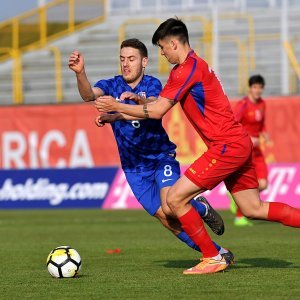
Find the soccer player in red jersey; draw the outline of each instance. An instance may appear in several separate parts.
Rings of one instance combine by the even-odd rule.
[[[183,272],[185,274],[202,274],[220,272],[229,266],[218,252],[211,240],[205,228],[202,220],[190,203],[190,199],[199,193],[212,189],[223,181],[244,215],[251,218],[279,222],[288,226],[300,227],[300,210],[281,203],[268,203],[260,201],[257,178],[252,161],[252,143],[250,137],[240,123],[235,120],[229,101],[218,78],[206,62],[196,55],[190,47],[188,32],[185,24],[178,19],[172,18],[162,23],[155,32],[152,39],[153,44],[161,47],[161,54],[165,56],[170,63],[175,65],[171,72],[167,83],[160,94],[158,100],[152,103],[141,105],[128,105],[117,102],[105,97],[100,97],[94,102],[99,111],[116,111],[137,117],[160,119],[179,101],[189,120],[208,147],[207,151],[190,166],[185,173],[169,190],[167,196],[167,202],[173,213],[180,221],[184,230],[197,245],[202,249],[203,257],[198,265]]]
[[[262,191],[266,189],[268,185],[268,171],[264,156],[260,147],[260,136],[263,137],[265,142],[269,142],[269,138],[265,128],[265,114],[266,106],[265,101],[261,98],[265,84],[264,78],[260,75],[254,75],[249,78],[249,88],[248,95],[239,101],[235,107],[234,111],[236,118],[243,126],[250,136],[253,144],[252,158],[259,184],[258,190]],[[236,210],[234,224],[238,226],[251,226],[252,224],[242,213],[238,207],[237,209],[232,198],[233,203],[231,204],[232,210]]]

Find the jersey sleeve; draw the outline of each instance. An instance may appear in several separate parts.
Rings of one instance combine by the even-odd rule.
[[[162,85],[159,79],[153,77],[149,82],[147,88],[147,98],[152,97],[153,97],[157,98],[161,92],[162,88]]]
[[[171,71],[170,76],[167,82],[160,95],[162,97],[167,98],[176,102],[181,101],[188,92],[193,86],[195,82],[195,76],[193,76],[195,73],[197,64],[197,60],[191,58],[186,65],[178,65]]]
[[[99,80],[99,81],[95,83],[94,87],[100,88],[104,93],[104,95],[112,95],[113,89],[112,79],[107,79],[109,80]]]
[[[239,100],[234,109],[234,113],[235,117],[238,122],[242,122],[243,119],[246,112],[247,104],[245,100]]]

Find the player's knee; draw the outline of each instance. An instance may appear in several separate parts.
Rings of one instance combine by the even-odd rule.
[[[175,212],[180,205],[180,200],[176,192],[171,189],[170,189],[167,195],[167,197],[166,201],[168,206],[173,213]]]
[[[267,189],[268,185],[268,184],[267,180],[263,179],[259,180],[259,191],[263,191],[263,190]]]
[[[254,210],[246,209],[248,210],[241,210],[242,214],[246,217],[250,219],[255,219],[256,214],[255,214]]]
[[[266,207],[265,203],[261,202],[259,204],[251,206],[252,207],[247,207],[247,209],[241,209],[242,214],[248,218],[253,219],[266,219],[266,215],[267,211],[266,212]]]

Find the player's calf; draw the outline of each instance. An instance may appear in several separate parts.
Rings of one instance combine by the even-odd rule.
[[[181,225],[178,219],[175,219],[166,215],[162,210],[160,207],[154,216],[160,221],[163,226],[169,230],[180,240],[186,244],[186,245],[195,250],[201,252],[201,250],[187,234],[182,230]],[[219,252],[222,257],[224,256],[226,257],[231,255],[232,253],[228,250],[224,248],[223,248],[216,243],[214,241],[214,244],[216,248]]]
[[[154,216],[161,222],[163,226],[172,232],[173,234],[178,235],[181,231],[181,225],[179,221],[169,216],[164,213],[161,207],[160,207]]]

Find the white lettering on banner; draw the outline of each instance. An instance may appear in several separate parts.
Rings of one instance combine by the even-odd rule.
[[[300,195],[300,184],[298,184],[296,188],[295,194],[298,195]]]
[[[106,182],[84,183],[78,182],[71,185],[67,183],[51,183],[48,178],[38,178],[35,183],[33,178],[28,178],[25,183],[18,184],[14,184],[12,179],[8,177],[4,182],[2,187],[0,187],[0,202],[7,201],[49,201],[49,205],[56,206],[68,199],[71,200],[104,199],[109,189],[109,184]]]
[[[25,163],[22,157],[25,153],[26,149],[26,142],[24,136],[21,132],[13,131],[9,132],[5,132],[2,137],[2,142],[3,148],[2,146],[3,151],[2,154],[3,168],[6,169],[10,168],[13,164],[16,168],[21,169],[26,167]]]
[[[74,141],[71,153],[69,166],[74,168],[77,167],[92,167],[94,164],[92,156],[90,150],[87,136],[85,131],[83,130],[77,130],[75,136]]]
[[[271,202],[275,201],[277,195],[282,195],[287,194],[290,186],[295,176],[296,172],[296,168],[294,167],[275,167],[271,169],[271,170],[268,178],[270,183],[269,186],[262,194],[266,196],[264,201]]]
[[[49,149],[51,144],[55,142],[59,147],[62,147],[66,145],[66,141],[64,136],[62,132],[58,130],[50,130],[50,131],[46,133],[42,141],[41,142],[40,153],[41,163],[42,167],[46,168],[50,166],[49,163]],[[57,161],[56,167],[61,168],[65,167],[67,165],[66,164],[65,160],[61,159]]]
[[[38,168],[39,164],[38,157],[38,133],[36,132],[31,132],[28,137],[29,153],[29,160],[31,163],[31,168]]]
[[[60,168],[71,167],[93,167],[94,163],[87,134],[85,130],[79,129],[74,132],[74,137],[72,141],[67,141],[63,132],[59,130],[50,130],[40,137],[36,131],[32,131],[27,134],[17,131],[8,131],[3,133],[1,143],[2,141],[2,168],[7,169],[14,168],[18,169],[31,168],[37,168],[41,167],[45,168],[52,167]],[[54,165],[50,159],[51,155],[51,146],[54,144],[62,150],[70,144],[72,145],[67,148],[70,149],[69,157],[56,157],[57,160]],[[27,153],[28,155],[28,162],[27,159]]]

